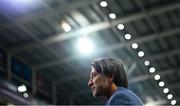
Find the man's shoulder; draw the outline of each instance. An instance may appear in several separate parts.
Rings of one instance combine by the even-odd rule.
[[[118,88],[118,89],[112,96],[112,98],[116,98],[120,96],[129,95],[130,92],[131,94],[131,91],[125,88]]]
[[[118,88],[118,90],[111,96],[111,100],[115,100],[118,99],[125,100],[123,99],[128,100],[137,100],[138,99],[139,101],[139,97],[134,93],[130,90],[126,88]]]
[[[129,89],[123,88],[119,88],[111,97],[109,101],[110,104],[142,104],[141,100],[135,95],[137,94],[135,94],[131,91]]]
[[[113,94],[117,95],[122,94],[133,93],[133,92],[126,88],[122,87],[118,88],[117,91]]]

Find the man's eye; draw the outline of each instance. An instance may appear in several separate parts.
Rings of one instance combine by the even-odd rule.
[[[92,75],[91,73],[90,78],[93,79],[95,75],[93,73]]]
[[[98,74],[94,73],[92,74],[92,78],[96,77],[96,75]]]
[[[97,75],[93,74],[95,75],[92,75],[92,79],[93,78]]]

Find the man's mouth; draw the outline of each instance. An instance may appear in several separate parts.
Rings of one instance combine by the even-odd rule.
[[[92,92],[94,91],[95,87],[93,87],[91,88]]]

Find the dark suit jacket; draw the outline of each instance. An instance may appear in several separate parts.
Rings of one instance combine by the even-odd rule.
[[[115,105],[139,105],[137,106],[141,105],[142,106],[143,104],[142,102],[136,94],[129,90],[123,87],[119,87],[117,91],[114,93],[113,94],[106,103],[106,106],[108,106],[112,105],[110,106]]]

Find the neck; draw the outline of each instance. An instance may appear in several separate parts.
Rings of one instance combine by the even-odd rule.
[[[110,87],[110,90],[107,96],[108,100],[118,88],[113,82]]]

